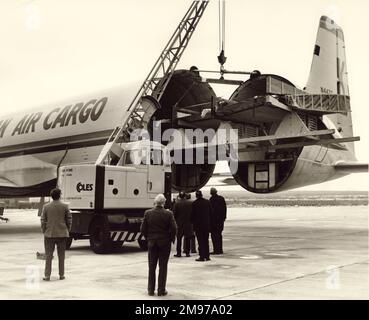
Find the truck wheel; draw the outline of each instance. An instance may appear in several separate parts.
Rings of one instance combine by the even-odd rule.
[[[69,250],[71,247],[73,239],[74,238],[71,237],[67,238],[66,246],[66,250]]]
[[[140,246],[141,250],[146,251],[148,250],[148,244],[147,240],[141,239],[139,241],[138,239],[139,248]]]
[[[115,241],[117,242],[112,242],[112,247],[114,250],[118,250],[122,249],[124,242],[122,241]]]
[[[103,221],[99,220],[95,220],[91,223],[90,230],[90,245],[94,253],[101,254],[107,253],[111,251],[111,244],[110,234]]]

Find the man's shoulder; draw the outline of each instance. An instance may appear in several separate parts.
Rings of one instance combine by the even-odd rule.
[[[210,197],[210,201],[224,200],[226,199],[222,196],[217,194],[218,195],[214,195]]]
[[[51,202],[44,204],[44,206],[42,207],[47,208],[50,206]]]
[[[192,205],[195,207],[199,207],[202,208],[202,207],[205,203],[209,203],[211,202],[207,199],[203,198],[199,199],[195,199],[197,200],[193,201]]]
[[[159,212],[163,210],[164,210],[166,209],[162,209],[157,207],[152,207],[154,208],[147,209],[145,212],[145,214],[149,214],[155,212]]]
[[[192,204],[192,202],[190,200],[186,199],[179,199],[175,204],[180,207],[189,206],[187,205]]]
[[[187,205],[191,204],[195,201],[188,199],[184,199],[183,202],[184,203]]]
[[[162,212],[167,215],[173,215],[173,212],[169,209],[162,208],[158,210],[160,210],[160,212]]]
[[[155,213],[163,213],[169,215],[174,213],[171,210],[163,208],[152,208],[147,210],[146,210],[144,214],[147,215],[149,215]]]
[[[56,203],[54,204],[64,207],[68,207],[68,204],[63,202],[59,200],[54,202]]]
[[[46,208],[58,207],[62,207],[67,209],[69,208],[68,204],[61,201],[53,201],[45,205]]]

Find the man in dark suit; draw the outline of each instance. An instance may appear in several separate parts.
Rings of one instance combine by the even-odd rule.
[[[210,227],[211,237],[213,245],[213,252],[210,254],[223,254],[222,236],[222,232],[224,228],[224,223],[226,219],[227,208],[226,203],[224,197],[217,194],[217,188],[211,188],[210,191],[211,196],[210,200],[212,207],[212,213],[210,217]]]
[[[161,193],[155,198],[154,203],[155,207],[145,212],[143,221],[141,225],[141,232],[148,242],[148,263],[149,267],[148,282],[148,295],[154,296],[156,277],[156,267],[159,261],[158,292],[158,296],[163,296],[167,295],[166,286],[167,272],[167,268],[171,247],[171,242],[174,243],[177,230],[176,223],[172,212],[163,208],[166,202],[166,198]]]
[[[197,253],[196,246],[196,237],[193,229],[192,220],[192,212],[191,213],[191,224],[190,241],[190,247],[191,253]],[[191,201],[191,194],[189,193],[185,193],[186,199]],[[192,210],[192,208],[191,207],[191,212]]]
[[[201,191],[196,191],[196,197],[197,199],[193,202],[192,207],[192,219],[193,225],[197,239],[199,248],[199,253],[200,257],[195,261],[210,261],[209,252],[209,241],[210,221],[210,217],[212,209],[211,207],[210,200],[204,199]]]
[[[182,238],[184,238],[184,252],[186,255],[186,257],[190,257],[190,242],[192,234],[192,225],[191,221],[192,207],[192,203],[186,196],[185,192],[181,191],[176,202],[174,203],[173,210],[174,217],[176,221],[177,227],[177,247],[176,245],[177,252],[174,257],[181,257],[182,245]]]
[[[61,190],[56,188],[56,189],[51,190],[50,196],[52,197],[53,201],[43,207],[41,218],[41,228],[44,235],[44,241],[46,261],[45,264],[45,277],[42,279],[49,282],[52,269],[52,259],[56,244],[57,248],[59,267],[59,276],[60,280],[64,280],[64,265],[66,245],[72,223],[72,216],[67,205],[60,201]]]

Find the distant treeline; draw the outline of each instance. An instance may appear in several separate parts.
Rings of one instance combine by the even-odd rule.
[[[231,191],[222,193],[230,206],[288,206],[355,206],[368,205],[368,192],[358,191],[353,192],[335,191],[320,192],[314,191],[303,191],[283,192],[271,194],[253,194],[249,193],[242,195],[238,192]]]

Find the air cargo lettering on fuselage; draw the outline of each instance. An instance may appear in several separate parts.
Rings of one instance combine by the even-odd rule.
[[[35,132],[35,126],[36,124],[40,119],[42,115],[42,113],[41,112],[33,114],[27,115],[26,115],[20,120],[13,131],[12,135],[14,136],[16,134],[23,134],[28,133],[31,129],[31,132]]]
[[[57,127],[62,127],[70,125],[75,125],[78,123],[85,123],[89,118],[93,121],[96,121],[101,115],[106,105],[108,99],[109,98],[105,97],[97,101],[96,99],[88,101],[86,104],[78,103],[74,106],[70,105],[63,108],[57,108],[51,111],[45,118],[43,124],[43,128],[46,130],[53,129]]]
[[[4,135],[5,131],[12,119],[6,119],[4,120],[0,120],[0,137],[1,139]]]
[[[102,114],[109,98],[105,97],[99,100],[93,99],[84,104],[85,103],[78,103],[74,105],[69,105],[62,108],[56,108],[47,114],[43,121],[42,126],[44,130],[48,130],[60,127],[85,123],[89,118],[93,121],[97,121]],[[43,113],[39,111],[39,113],[25,115],[18,123],[15,127],[12,133],[12,136],[25,134],[36,131],[36,126],[42,117]],[[10,121],[11,120],[0,120],[0,138],[2,137]]]

